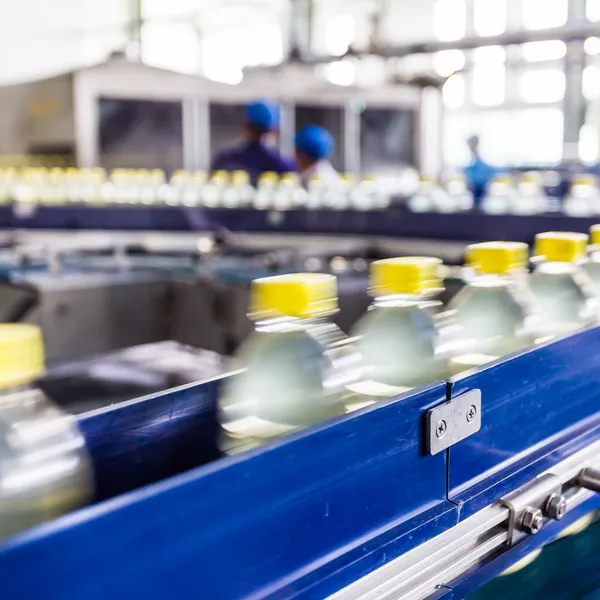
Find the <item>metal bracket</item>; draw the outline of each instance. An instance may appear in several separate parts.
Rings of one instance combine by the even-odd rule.
[[[428,411],[426,415],[426,428],[427,452],[433,456],[479,431],[481,427],[481,393],[480,389],[474,389],[454,398],[450,401]]]
[[[521,488],[501,499],[499,503],[508,508],[510,512],[508,527],[508,544],[512,545],[531,534],[537,533],[550,518],[561,519],[567,508],[566,502],[562,495],[562,485],[560,480],[557,476],[547,473],[535,479]],[[560,502],[564,503],[561,508]],[[556,511],[557,505],[560,510]]]

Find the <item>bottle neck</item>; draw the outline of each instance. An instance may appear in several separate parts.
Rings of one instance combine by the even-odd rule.
[[[567,262],[548,261],[538,263],[535,268],[535,272],[544,274],[559,275],[569,275],[579,271],[579,263]]]
[[[423,308],[439,304],[435,294],[389,294],[387,295],[375,296],[373,300],[373,306],[377,308],[400,307],[416,307]]]
[[[255,330],[266,333],[281,331],[305,329],[328,321],[328,315],[320,315],[307,318],[302,318],[287,316],[282,316],[267,318],[263,318],[255,320]]]

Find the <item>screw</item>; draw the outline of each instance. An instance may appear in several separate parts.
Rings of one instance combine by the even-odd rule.
[[[472,422],[475,418],[477,413],[477,409],[475,405],[471,405],[468,409],[466,419],[467,417],[467,422]]]
[[[543,524],[543,515],[541,510],[533,508],[527,508],[523,513],[521,519],[521,529],[528,533],[533,534],[537,533],[541,528]]]
[[[437,425],[436,430],[436,434],[437,438],[442,438],[445,434],[447,429],[447,425],[445,420],[440,420]]]
[[[557,494],[552,494],[548,499],[545,508],[545,513],[550,517],[554,519],[559,520],[564,516],[567,510],[567,502],[564,496]]]

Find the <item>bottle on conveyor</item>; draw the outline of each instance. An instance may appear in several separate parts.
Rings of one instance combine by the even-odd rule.
[[[219,417],[224,433],[222,442],[224,451],[235,452],[290,432],[344,413],[347,386],[359,377],[360,358],[346,336],[330,321],[337,308],[337,290],[336,279],[333,275],[310,273],[274,276],[255,280],[252,284],[250,315],[255,323],[255,330],[241,347],[235,359],[235,366],[243,370],[224,382],[224,389],[219,401]]]
[[[370,292],[374,299],[373,304],[351,332],[363,361],[363,380],[351,387],[357,394],[348,408],[354,410],[380,400],[394,396],[410,389],[448,376],[448,357],[440,331],[435,322],[435,309],[442,305],[436,298],[443,289],[441,274],[442,261],[432,257],[403,257],[376,261],[371,264]]]
[[[558,336],[566,335],[591,325],[598,321],[598,302],[594,296],[592,284],[582,268],[582,264],[585,260],[588,238],[587,234],[564,232],[548,232],[536,235],[534,254],[535,269],[530,278],[530,286],[535,299],[535,308],[540,319],[536,339],[538,343],[543,342]]]
[[[40,328],[24,324],[0,324],[0,537],[4,537],[43,521],[49,520],[85,504],[92,498],[93,480],[91,465],[85,446],[85,441],[73,418],[60,410],[36,387],[35,381],[44,371],[43,343]]]
[[[499,241],[468,245],[466,251],[465,287],[459,291],[450,303],[445,318],[456,326],[460,336],[456,355],[451,362],[454,373],[489,362],[497,358],[532,345],[535,337],[535,315],[532,304],[532,297],[526,286],[528,247],[525,243]]]
[[[589,278],[593,286],[596,295],[600,297],[600,225],[595,225],[590,228],[590,244],[588,248],[588,260],[582,264],[582,268]]]

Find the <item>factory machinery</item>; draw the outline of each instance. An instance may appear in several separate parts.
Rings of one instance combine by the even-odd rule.
[[[594,328],[490,364],[453,379],[432,384],[232,457],[218,458],[215,404],[222,377],[79,415],[78,420],[96,469],[96,502],[90,506],[6,540],[0,548],[4,592],[7,598],[188,598],[462,598],[494,578],[516,562],[555,539],[561,531],[600,505],[600,455],[597,372],[599,367],[600,329]]]
[[[52,397],[67,396],[94,464],[96,492],[93,504],[4,540],[0,545],[0,571],[6,598],[215,598],[381,599],[458,598],[469,596],[542,547],[541,559],[572,538],[556,541],[561,533],[600,506],[600,388],[596,383],[600,365],[600,326],[508,356],[445,381],[438,381],[230,457],[220,455],[216,403],[224,379],[235,376],[225,358],[251,330],[245,315],[249,279],[258,275],[312,268],[338,274],[342,328],[347,331],[368,305],[366,271],[371,259],[413,252],[421,246],[438,255],[432,243],[402,229],[411,218],[434,237],[452,243],[456,263],[466,240],[502,237],[479,229],[475,219],[504,222],[508,230],[520,221],[512,237],[527,240],[542,229],[586,230],[591,220],[554,215],[531,217],[438,214],[444,225],[426,224],[435,216],[397,212],[284,211],[274,222],[270,211],[158,207],[41,207],[21,222],[21,230],[6,231],[2,300],[3,320],[41,323],[51,368],[42,386]],[[104,352],[104,364],[134,363],[131,352],[117,349],[147,343],[181,366],[183,358],[167,339],[213,352],[212,358],[193,353],[186,377],[171,378],[153,388],[131,388],[121,395],[78,404],[83,388],[56,389],[62,373],[73,371],[74,360]],[[569,578],[566,550],[561,569],[569,591],[552,597],[575,598],[594,590],[593,579]],[[157,226],[168,214],[195,227]],[[463,237],[451,231],[453,219],[462,222]],[[112,230],[104,234],[79,231],[86,228]],[[370,219],[376,219],[382,230],[370,230]],[[445,287],[452,289],[449,270]]]

